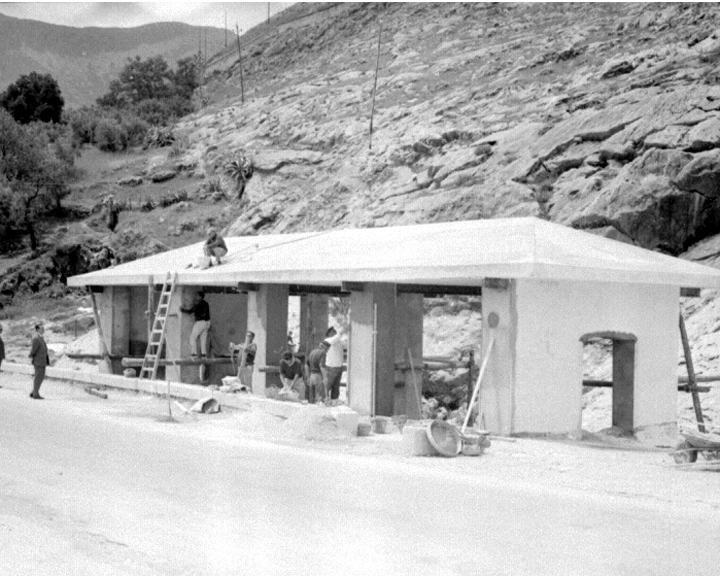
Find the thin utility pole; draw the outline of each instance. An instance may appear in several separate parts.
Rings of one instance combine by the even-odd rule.
[[[229,47],[228,46],[228,42],[227,25],[227,10],[226,8],[224,12],[225,20],[224,26],[225,32],[225,48]]]
[[[239,26],[237,22],[236,23],[237,45],[238,49],[239,59],[240,74],[241,86],[241,103],[244,103],[244,87],[243,68],[242,55],[241,51],[240,36]]]
[[[270,22],[270,2],[268,2],[267,5],[267,23],[269,26]]]
[[[370,122],[370,135],[369,148],[371,151],[372,147],[373,125],[375,104],[377,84],[379,68],[380,59],[381,37],[381,27],[382,29],[381,21],[379,21],[378,32],[378,43],[376,65],[374,81],[372,103]]]

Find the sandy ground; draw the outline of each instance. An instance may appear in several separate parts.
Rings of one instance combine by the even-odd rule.
[[[318,430],[306,427],[300,419],[292,423],[259,411],[245,412],[226,410],[220,414],[187,416],[173,406],[172,413],[183,426],[176,428],[183,435],[199,436],[231,434],[236,437],[339,454],[367,456],[382,460],[402,462],[412,461],[414,465],[455,474],[479,474],[502,483],[505,479],[563,487],[595,494],[611,494],[657,502],[705,507],[709,510],[720,509],[720,493],[717,489],[719,469],[701,459],[693,466],[677,466],[673,460],[671,448],[649,447],[631,439],[586,432],[580,440],[559,436],[527,438],[494,438],[491,446],[481,457],[411,457],[403,435],[394,425],[387,434],[373,434],[368,437],[349,437],[335,429]],[[61,402],[63,410],[92,410],[99,418],[124,417],[140,421],[167,416],[169,411],[167,399],[117,390],[108,390],[109,400],[102,400],[89,395],[79,386],[47,379],[41,390],[48,400]],[[1,394],[23,395],[31,387],[30,376],[0,373]],[[188,408],[193,402],[182,401]]]
[[[719,558],[711,541],[720,529],[718,474],[701,466],[678,468],[665,450],[647,450],[632,441],[590,434],[582,442],[561,438],[496,440],[482,457],[410,457],[401,431],[351,438],[332,428],[306,428],[300,419],[284,421],[260,412],[232,412],[190,417],[175,409],[175,422],[167,422],[168,404],[164,398],[110,390],[107,401],[88,394],[81,387],[50,380],[43,385],[44,402],[27,399],[30,377],[0,372],[0,549],[5,573],[13,576],[158,575],[291,574],[367,574],[375,568],[397,574],[476,574],[481,565],[492,574],[658,574],[662,566],[686,566],[696,574],[709,574]],[[683,545],[682,537],[691,533],[702,539],[700,553]],[[495,540],[490,548],[482,546],[491,532]],[[333,533],[337,533],[341,549],[333,550]],[[583,571],[585,553],[593,571]],[[348,520],[338,520],[338,509]]]

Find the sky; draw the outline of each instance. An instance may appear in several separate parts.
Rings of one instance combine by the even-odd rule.
[[[218,3],[210,2],[0,2],[0,13],[17,18],[37,20],[55,24],[78,27],[133,27],[155,22],[163,22],[172,21],[201,26],[212,26],[224,29],[227,13],[227,27],[232,30],[237,22],[242,32],[266,20],[268,16],[268,6],[272,16],[290,5],[294,2],[234,2]]]

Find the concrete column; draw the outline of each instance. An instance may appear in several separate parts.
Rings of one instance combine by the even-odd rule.
[[[262,367],[279,365],[281,351],[287,346],[288,314],[288,303],[289,291],[287,285],[260,284],[257,291],[248,292],[248,300],[247,329],[255,333],[255,342],[257,346],[257,354],[255,360],[255,372],[253,378],[253,393],[265,396],[265,388],[269,385],[280,386],[278,374],[267,374],[257,370]]]
[[[423,294],[398,294],[396,301],[395,332],[395,362],[409,364],[408,349],[411,353],[415,370],[397,371],[395,377],[395,381],[404,383],[403,387],[399,388],[395,400],[394,413],[399,414],[405,414],[411,419],[420,419],[419,400],[422,396],[422,383],[423,375],[422,364],[423,342]]]
[[[130,327],[130,292],[128,288],[123,286],[109,286],[104,288],[103,292],[95,295],[103,334],[108,351],[112,355],[118,355],[125,356],[129,355]],[[123,370],[120,360],[111,360],[112,374],[122,374]]]
[[[196,286],[177,286],[171,298],[168,318],[166,324],[165,358],[170,359],[190,358],[190,348],[189,339],[195,319],[191,314],[181,313],[180,307],[188,308],[192,306],[196,294],[200,287]],[[188,383],[199,383],[199,369],[194,366],[166,366],[165,371],[165,380]],[[156,300],[160,297],[156,293]]]
[[[318,343],[324,339],[328,326],[328,304],[329,300],[328,296],[320,294],[306,294],[300,296],[300,336],[298,346],[298,352],[306,355],[316,347]]]
[[[511,281],[507,287],[501,288],[483,287],[482,302],[483,319],[482,328],[482,355],[475,361],[481,366],[486,356],[490,342],[495,339],[479,394],[480,409],[483,415],[486,429],[496,434],[506,435],[514,432],[513,426],[514,408],[516,335],[517,327],[515,308],[515,282]],[[483,425],[480,419],[479,426]]]
[[[395,285],[388,283],[366,283],[362,292],[351,291],[350,373],[348,379],[350,407],[361,414],[392,415],[394,406],[395,356]]]

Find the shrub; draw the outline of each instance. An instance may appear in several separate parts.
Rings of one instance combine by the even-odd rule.
[[[151,125],[140,117],[133,114],[124,114],[121,121],[121,125],[127,134],[128,146],[139,146],[144,142]]]
[[[124,127],[107,119],[103,119],[98,122],[95,128],[94,135],[94,140],[97,147],[101,150],[111,152],[121,151],[127,149],[128,143],[128,134]]]
[[[175,140],[174,134],[171,128],[164,128],[152,127],[147,133],[143,142],[143,150],[152,147],[163,147],[171,145]]]

